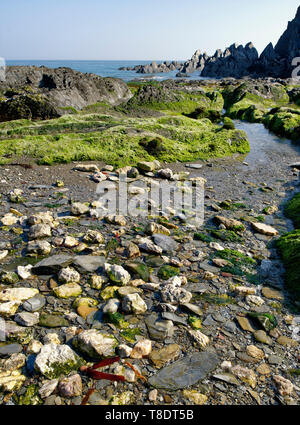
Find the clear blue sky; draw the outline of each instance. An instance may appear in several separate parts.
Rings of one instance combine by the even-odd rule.
[[[270,40],[275,44],[286,27],[288,21],[294,18],[299,2],[295,0],[226,0],[111,0],[0,0],[0,56],[9,59],[80,59],[117,60],[188,59],[198,48],[212,55],[218,47],[223,49],[234,42],[245,44],[251,40],[260,53]]]

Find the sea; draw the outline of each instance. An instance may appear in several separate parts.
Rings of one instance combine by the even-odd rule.
[[[93,73],[102,77],[110,77],[119,78],[127,82],[142,79],[161,81],[159,80],[176,79],[176,75],[179,71],[172,71],[168,73],[144,74],[139,74],[134,71],[120,71],[119,67],[133,67],[137,65],[145,65],[150,63],[153,61],[129,61],[121,60],[123,61],[94,60],[90,61],[84,60],[79,60],[75,61],[69,60],[6,60],[6,66],[31,66],[33,65],[38,67],[43,66],[51,68],[68,67],[83,73]],[[199,71],[189,75],[191,76],[187,79],[200,80],[205,78],[199,76]],[[163,61],[156,60],[155,63],[162,63]]]

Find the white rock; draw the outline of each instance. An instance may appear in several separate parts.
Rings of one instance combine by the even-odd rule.
[[[19,220],[19,218],[14,215],[10,213],[7,214],[1,218],[1,221],[4,226],[6,226],[15,225]]]
[[[43,345],[40,341],[34,339],[30,341],[27,347],[26,353],[31,354],[38,354],[40,351]]]
[[[39,293],[38,289],[32,288],[8,288],[6,289],[1,291],[0,294],[0,302],[11,301],[16,301],[21,302],[33,297]]]
[[[18,266],[17,268],[17,272],[19,276],[23,279],[27,279],[32,276],[30,270],[31,270],[33,266],[30,264],[26,266]]]
[[[141,298],[139,294],[135,293],[131,294],[129,294],[124,297],[123,300],[122,304],[122,308],[125,312],[138,314],[142,314],[146,312],[147,310],[147,306],[143,299]]]
[[[122,344],[118,346],[118,352],[120,357],[123,358],[129,358],[133,349],[125,344]]]
[[[209,337],[208,337],[202,333],[198,330],[188,330],[189,333],[195,340],[200,346],[201,348],[205,348],[209,343]]]
[[[67,268],[62,268],[59,273],[58,276],[59,281],[67,283],[74,282],[76,283],[80,281],[80,274],[74,269],[70,267],[65,267]]]
[[[252,225],[254,229],[256,232],[270,236],[274,236],[278,235],[278,231],[274,228],[270,226],[263,223],[257,222],[253,222]]]
[[[39,390],[39,394],[42,399],[49,397],[56,389],[58,385],[59,381],[58,379],[52,379],[54,380],[46,381]]]
[[[103,308],[103,312],[106,313],[112,313],[112,314],[117,312],[120,305],[120,300],[116,299],[117,298],[112,298],[111,300],[110,298]]]
[[[211,247],[209,248],[212,248],[218,251],[222,251],[224,250],[224,246],[223,248],[219,243],[215,242],[210,242],[209,246]]]
[[[36,357],[34,366],[36,370],[49,378],[57,378],[61,373],[61,369],[66,374],[70,373],[71,370],[75,369],[79,366],[79,362],[78,357],[74,351],[67,345],[47,344],[42,347],[40,352]],[[58,369],[58,365],[60,366]]]
[[[103,333],[95,329],[90,329],[84,331],[79,334],[73,339],[73,346],[83,353],[88,355],[90,357],[104,356],[105,357],[111,357],[115,355],[115,349],[119,342],[110,334]]]
[[[10,302],[1,303],[0,306],[0,316],[4,317],[8,317],[13,316],[16,312],[21,303],[20,301],[8,301]]]
[[[152,341],[148,339],[143,339],[139,341],[138,341],[133,348],[130,357],[136,359],[140,359],[144,357],[144,356],[148,356],[151,353],[152,349]]]
[[[28,235],[30,239],[39,239],[47,237],[51,237],[52,233],[51,232],[51,228],[49,225],[43,224],[38,224],[31,226],[31,227]]]
[[[61,343],[60,339],[57,333],[51,332],[45,335],[43,339],[44,344],[53,344],[60,345]]]
[[[0,260],[4,259],[8,254],[9,251],[7,250],[3,250],[1,251],[0,252]]]
[[[71,211],[73,215],[81,215],[85,214],[89,211],[89,207],[88,206],[84,204],[79,202],[74,202],[71,207]]]
[[[117,265],[114,265],[107,263],[104,264],[104,269],[105,271],[108,275],[111,281],[118,284],[124,285],[124,286],[128,284],[131,278],[130,274],[121,266]]]

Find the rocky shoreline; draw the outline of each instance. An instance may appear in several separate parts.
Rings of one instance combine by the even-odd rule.
[[[88,177],[102,171],[107,180],[118,181],[118,174],[102,163],[59,165],[50,168],[34,165],[31,169],[9,165],[1,168],[2,221],[0,310],[5,322],[6,343],[0,344],[0,380],[2,404],[73,404],[108,405],[125,404],[148,405],[166,404],[255,405],[297,404],[299,400],[299,326],[297,306],[283,287],[283,269],[273,241],[281,234],[291,229],[290,222],[283,216],[283,205],[299,184],[299,170],[289,166],[293,158],[270,152],[271,160],[268,167],[258,165],[254,171],[233,159],[216,160],[187,167],[169,164],[170,173],[190,172],[189,178],[205,178],[205,224],[196,229],[181,217],[163,214],[143,221],[129,217],[113,217],[97,218],[98,199],[95,193],[96,184]],[[89,369],[96,362],[113,357],[112,364],[98,368],[97,372],[117,375],[118,381],[113,383]],[[142,174],[128,182],[138,188],[141,180],[160,182],[140,164],[139,168]]]
[[[291,77],[293,69],[298,64],[292,64],[293,59],[300,56],[300,43],[299,39],[300,23],[300,6],[295,17],[288,25],[287,30],[283,33],[275,47],[270,42],[266,47],[260,56],[251,41],[244,46],[234,43],[223,51],[219,48],[212,57],[206,53],[202,53],[200,49],[195,52],[191,59],[182,64],[175,61],[158,64],[156,62],[146,65],[139,65],[135,67],[123,68],[119,70],[133,70],[141,74],[151,74],[168,72],[178,70],[178,78],[191,73],[198,72],[202,77],[217,78],[223,78],[227,77],[238,78],[249,76],[253,78],[264,77],[287,78]]]

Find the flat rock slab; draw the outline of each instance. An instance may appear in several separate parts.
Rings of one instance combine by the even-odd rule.
[[[44,259],[36,264],[35,265],[32,269],[32,272],[39,275],[46,274],[44,275],[57,273],[60,269],[68,266],[72,263],[73,259],[73,257],[69,255],[54,255]]]
[[[201,164],[185,164],[186,169],[187,168],[194,169],[200,169],[204,166]]]
[[[219,358],[214,350],[206,350],[208,351],[198,352],[187,356],[167,366],[154,375],[149,380],[149,384],[157,388],[174,391],[188,387],[207,377],[207,375],[215,369],[220,362]]]
[[[178,247],[178,243],[172,239],[173,238],[166,235],[160,234],[154,234],[153,237],[155,244],[159,246],[165,252],[171,252],[176,251]]]
[[[83,256],[75,256],[72,262],[73,264],[74,265],[88,272],[95,272],[98,268],[103,266],[105,262],[105,257],[103,256],[81,255]]]

